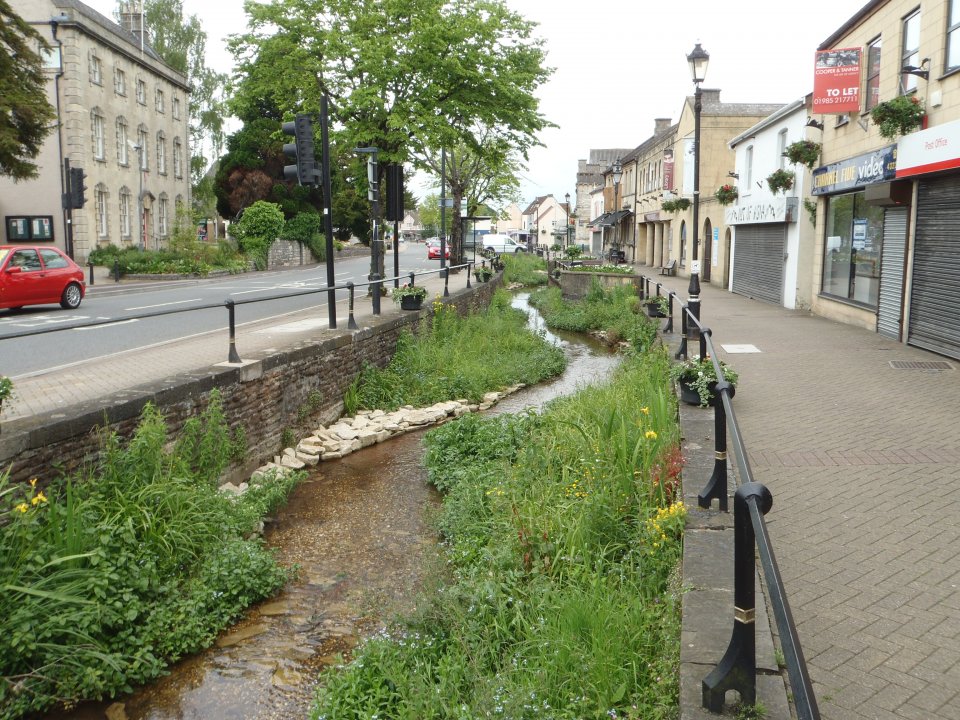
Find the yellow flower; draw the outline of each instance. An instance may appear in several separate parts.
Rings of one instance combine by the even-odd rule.
[[[655,431],[649,430],[645,432],[645,437],[648,439],[655,439],[657,438],[657,434]]]
[[[47,502],[47,498],[45,496],[42,491],[36,494],[31,500],[31,504],[36,505],[42,502]]]
[[[29,481],[31,486],[31,487],[36,488],[37,478],[34,478]]]
[[[641,409],[640,407],[640,412],[645,415],[649,415],[649,407],[642,407]]]
[[[15,507],[15,509],[22,513],[28,512],[27,511],[29,506],[25,503],[21,503]]]

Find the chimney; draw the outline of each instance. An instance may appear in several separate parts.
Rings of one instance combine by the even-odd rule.
[[[669,129],[672,123],[670,118],[655,118],[655,124],[654,137],[662,134]]]
[[[130,0],[125,2],[120,2],[120,24],[123,29],[135,36],[142,49],[147,40],[143,14],[142,0]]]
[[[720,89],[707,89],[705,88],[701,90],[702,104],[707,105],[716,105],[720,104]]]

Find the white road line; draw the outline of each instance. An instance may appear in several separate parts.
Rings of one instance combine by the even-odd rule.
[[[133,319],[122,320],[111,323],[107,323],[100,325],[83,327],[71,328],[76,331],[81,331],[96,330],[115,327],[121,325],[139,322],[138,318],[131,318]]]
[[[151,305],[126,308],[126,311],[131,311],[149,309],[168,306],[202,301],[203,298],[196,298],[192,299],[175,301]]]

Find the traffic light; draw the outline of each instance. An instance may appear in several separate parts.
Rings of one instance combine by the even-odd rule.
[[[70,168],[69,188],[70,200],[70,208],[75,209],[81,209],[84,205],[86,201],[85,192],[86,187],[84,183],[86,177],[83,168]]]
[[[374,153],[368,156],[367,164],[368,184],[368,200],[372,202],[379,202],[379,174],[377,157]]]
[[[311,116],[304,114],[298,114],[294,121],[284,122],[282,126],[283,133],[294,136],[294,142],[284,144],[283,151],[296,164],[284,166],[284,178],[288,180],[297,180],[300,185],[313,185],[318,184],[320,175],[314,156],[314,139]]]
[[[392,221],[402,221],[404,214],[403,164],[391,164],[387,166],[387,198],[386,219]]]

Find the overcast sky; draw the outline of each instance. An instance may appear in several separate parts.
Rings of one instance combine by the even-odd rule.
[[[523,201],[528,202],[538,195],[574,193],[578,158],[588,158],[589,148],[634,147],[652,135],[655,117],[678,119],[685,96],[693,92],[685,57],[698,41],[711,56],[705,87],[721,89],[721,102],[788,103],[812,91],[814,49],[865,4],[866,0],[811,0],[802,4],[763,0],[669,0],[665,3],[639,0],[601,0],[596,3],[568,0],[505,0],[510,8],[539,23],[538,34],[547,41],[548,65],[556,69],[550,81],[539,92],[542,113],[559,127],[545,131],[540,139],[544,146],[531,152],[527,170],[521,173]],[[233,62],[223,43],[226,36],[246,30],[241,0],[183,0],[185,15],[197,14],[208,32],[208,65],[222,72],[231,72]],[[111,18],[117,0],[85,0],[91,6]]]

